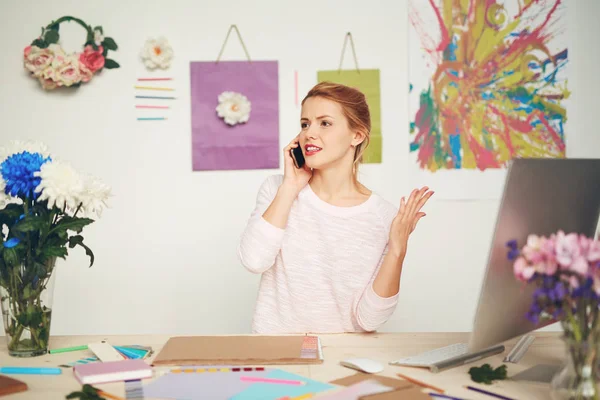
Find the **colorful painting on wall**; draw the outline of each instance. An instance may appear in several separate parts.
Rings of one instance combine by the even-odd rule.
[[[567,104],[570,94],[567,83],[568,52],[566,34],[566,7],[561,0],[465,0],[434,0],[422,1],[410,0],[409,5],[410,32],[409,37],[409,79],[410,156],[419,182],[443,187],[441,197],[498,197],[507,164],[512,158],[529,157],[566,158],[565,133],[567,118]]]
[[[363,163],[382,163],[382,142],[381,119],[380,80],[380,73],[379,69],[361,69],[358,71],[354,69],[351,70],[342,70],[318,71],[317,76],[318,82],[327,81],[337,83],[356,88],[364,93],[370,110],[371,118],[371,127],[370,142],[363,155]]]
[[[279,120],[278,61],[209,61],[209,62],[190,62],[191,84],[192,165],[194,171],[212,170],[279,169]]]

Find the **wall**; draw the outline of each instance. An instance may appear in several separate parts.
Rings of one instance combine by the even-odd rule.
[[[282,148],[298,131],[299,108],[294,105],[294,70],[299,70],[301,96],[316,82],[316,70],[337,68],[345,32],[352,31],[361,68],[381,68],[383,164],[362,167],[363,183],[395,203],[412,189],[407,184],[407,16],[404,1],[316,1],[203,1],[181,0],[168,2],[118,1],[87,2],[63,0],[46,1],[0,1],[0,46],[5,57],[0,58],[1,143],[14,138],[44,140],[58,156],[71,161],[76,167],[100,177],[113,186],[112,208],[84,233],[98,260],[91,269],[83,251],[73,251],[67,261],[59,263],[52,334],[198,333],[248,333],[259,277],[245,271],[236,257],[237,240],[253,207],[260,182],[278,170],[191,172],[189,62],[215,60],[230,24],[237,24],[253,59],[279,60],[280,108],[280,139]],[[470,331],[498,201],[444,201],[433,199],[427,206],[428,215],[413,234],[402,280],[400,306],[383,331]],[[100,25],[121,47],[113,56],[123,68],[107,71],[76,93],[45,93],[22,71],[21,56],[24,47],[40,32],[40,27],[65,14],[80,17],[93,26]],[[571,41],[573,107],[569,111],[568,156],[597,157],[600,153],[595,96],[600,86],[596,69],[600,59],[597,45],[600,29],[595,17],[600,13],[599,1],[569,1],[569,31]],[[147,74],[136,56],[147,37],[165,34],[175,49],[175,62],[169,74],[176,77],[177,96],[170,119],[163,123],[138,123],[134,118],[133,101],[135,78]],[[67,48],[75,50],[84,40],[80,27],[63,23],[61,29]],[[244,53],[235,36],[231,36],[222,60],[243,59]],[[349,52],[344,67],[352,68]]]

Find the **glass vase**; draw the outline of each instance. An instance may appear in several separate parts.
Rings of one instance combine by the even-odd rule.
[[[566,350],[565,358],[562,369],[553,377],[551,384],[551,396],[553,400],[600,400],[600,391],[599,362],[598,351],[600,347],[598,340],[590,339],[580,342],[567,338],[563,338]]]
[[[53,258],[44,265],[37,265],[43,273],[41,279],[37,274],[31,278],[31,274],[23,264],[18,265],[6,271],[1,271],[3,276],[0,282],[0,303],[9,355],[15,357],[32,357],[47,354],[51,322],[51,318],[55,280],[54,266],[57,258]]]

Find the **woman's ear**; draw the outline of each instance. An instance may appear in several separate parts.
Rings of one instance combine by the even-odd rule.
[[[352,142],[352,146],[355,147],[359,146],[366,138],[366,134],[362,131],[355,131],[354,134]]]

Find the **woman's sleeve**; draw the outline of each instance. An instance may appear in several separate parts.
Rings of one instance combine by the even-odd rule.
[[[387,252],[387,246],[386,246],[375,273],[365,289],[355,308],[355,321],[361,329],[368,332],[375,331],[380,328],[383,324],[387,322],[394,312],[398,304],[399,292],[393,296],[385,298],[378,295],[373,288],[373,283],[385,256]]]
[[[276,257],[281,247],[284,235],[284,230],[273,225],[266,221],[262,216],[273,200],[283,177],[277,174],[266,179],[261,186],[258,193],[255,207],[243,232],[238,247],[238,256],[244,267],[253,273],[260,273],[264,272],[274,265]]]

